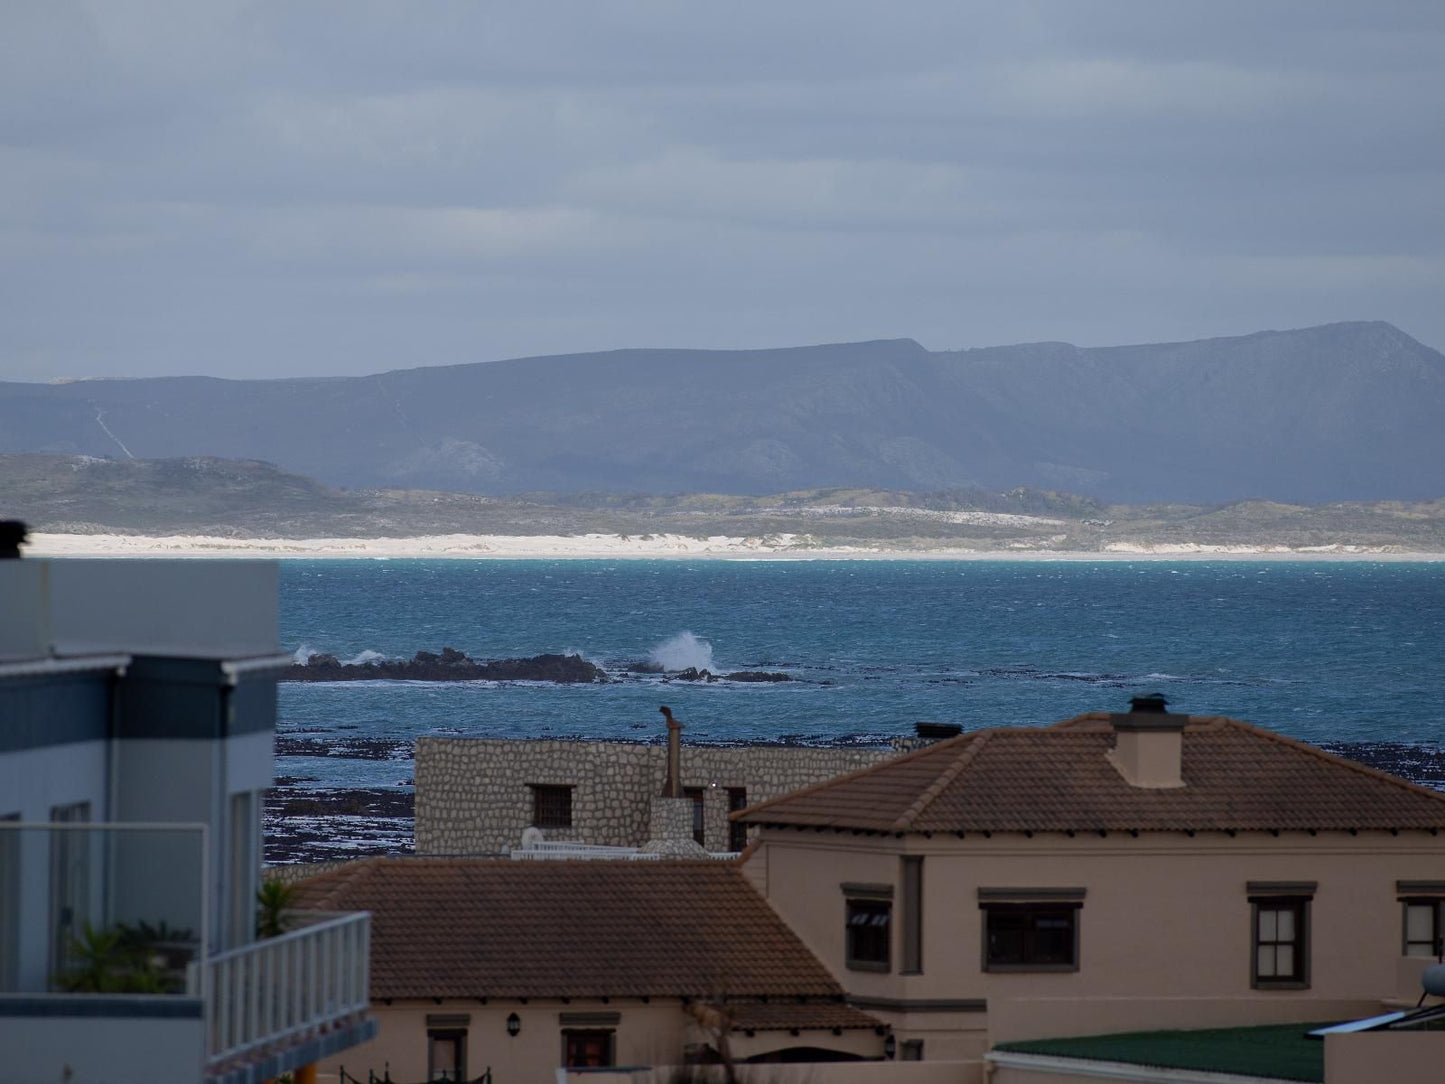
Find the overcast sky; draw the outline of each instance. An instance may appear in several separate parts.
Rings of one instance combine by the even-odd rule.
[[[1057,338],[1085,345],[1192,338],[1351,319],[1387,319],[1435,348],[1445,347],[1445,11],[1440,2],[1167,3],[770,0],[759,2],[274,3],[0,0],[0,379],[199,373],[227,376],[323,375],[629,346],[751,347],[909,336],[936,350]]]

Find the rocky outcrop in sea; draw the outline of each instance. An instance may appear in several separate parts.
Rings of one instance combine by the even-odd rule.
[[[435,681],[540,681],[558,683],[603,683],[610,680],[603,670],[580,656],[550,653],[524,658],[478,661],[450,647],[444,647],[440,654],[419,650],[411,660],[379,659],[354,663],[341,662],[334,654],[312,654],[306,662],[293,665],[282,674],[282,681],[412,680]]]

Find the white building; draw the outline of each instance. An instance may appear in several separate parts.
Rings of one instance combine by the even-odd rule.
[[[268,939],[257,938],[261,793],[272,784],[277,670],[291,660],[278,652],[278,568],[264,562],[0,560],[0,1040],[6,1081],[249,1083],[299,1069],[369,1038],[376,1027],[366,1012],[368,915],[308,916],[307,925]]]

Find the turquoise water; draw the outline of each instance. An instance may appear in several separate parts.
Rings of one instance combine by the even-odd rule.
[[[1445,714],[1445,564],[1412,563],[436,561],[283,561],[282,632],[287,649],[403,656],[451,645],[481,659],[575,650],[613,672],[671,642],[673,664],[706,663],[714,670],[783,669],[802,680],[779,685],[695,684],[634,677],[607,685],[369,683],[285,684],[281,691],[282,733],[409,740],[419,734],[654,738],[662,734],[658,704],[669,703],[694,741],[886,739],[926,720],[981,726],[1040,725],[1086,710],[1120,710],[1134,693],[1161,691],[1178,711],[1231,714],[1309,741],[1439,741]],[[290,756],[278,768],[326,783],[394,783],[410,774],[409,763]]]

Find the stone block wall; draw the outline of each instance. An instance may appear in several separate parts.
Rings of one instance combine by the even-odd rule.
[[[653,799],[661,794],[666,774],[666,746],[623,742],[423,737],[415,745],[416,819],[415,847],[418,854],[503,854],[520,845],[521,832],[533,822],[533,785],[559,785],[572,787],[572,824],[569,829],[543,828],[547,838],[617,846],[642,846],[651,838]],[[705,848],[712,852],[729,850],[729,788],[743,788],[750,805],[896,756],[892,747],[703,746],[682,745],[682,785],[703,790]]]

